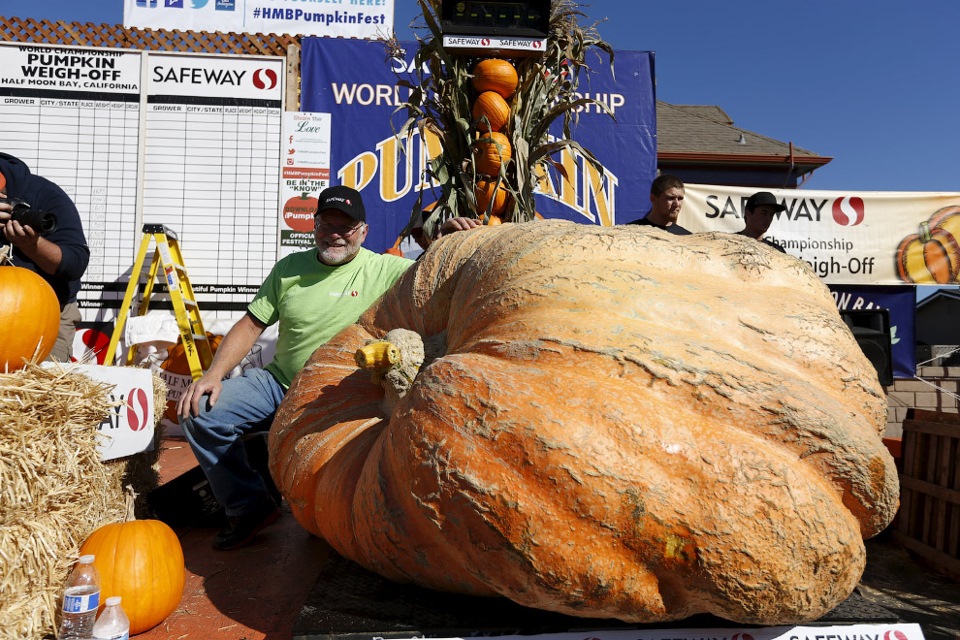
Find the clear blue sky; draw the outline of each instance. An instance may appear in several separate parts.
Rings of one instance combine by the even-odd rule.
[[[934,191],[960,191],[960,85],[957,74],[960,67],[960,0],[923,0],[919,2],[884,0],[815,0],[798,4],[769,0],[674,0],[668,3],[633,0],[596,0],[581,5],[590,22],[600,21],[600,35],[617,49],[655,51],[658,99],[675,104],[716,104],[723,108],[738,126],[835,159],[804,184],[809,189]],[[123,0],[0,0],[0,15],[98,23],[122,24]],[[411,38],[408,26],[418,12],[414,0],[396,0],[396,28],[402,40]]]

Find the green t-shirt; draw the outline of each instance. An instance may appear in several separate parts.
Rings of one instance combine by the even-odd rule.
[[[253,316],[269,326],[279,321],[278,336],[274,358],[266,368],[284,388],[288,388],[293,378],[316,349],[352,323],[394,284],[414,262],[401,257],[375,253],[362,247],[356,257],[348,263],[329,267],[318,260],[316,249],[294,253],[280,260],[271,271],[247,309]]]

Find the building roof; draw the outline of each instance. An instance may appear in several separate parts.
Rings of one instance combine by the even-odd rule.
[[[668,167],[677,166],[722,167],[734,171],[736,167],[773,172],[782,175],[785,168],[797,179],[830,162],[832,158],[735,126],[732,119],[721,107],[713,105],[675,105],[657,100],[658,164]]]

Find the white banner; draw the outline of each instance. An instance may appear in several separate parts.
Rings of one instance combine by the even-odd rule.
[[[280,201],[280,257],[315,246],[314,233],[314,215],[317,209],[317,194],[330,185],[330,154],[331,114],[311,112],[286,112],[284,122]]]
[[[129,27],[267,34],[296,34],[308,36],[347,37],[372,39],[393,34],[394,0],[124,0],[124,26]]]
[[[735,628],[592,629],[588,631],[527,635],[508,635],[496,636],[497,640],[703,640],[707,639],[714,640],[923,640],[924,636],[920,626],[914,623],[892,624],[861,624],[818,626],[747,627]],[[442,640],[465,640],[458,637],[451,637]]]
[[[957,284],[960,273],[960,192],[863,192],[794,190],[686,184],[684,204],[677,223],[693,232],[717,231],[738,232],[744,228],[743,216],[745,201],[756,191],[770,191],[787,208],[775,217],[765,237],[779,244],[790,254],[807,262],[822,280],[831,284]]]

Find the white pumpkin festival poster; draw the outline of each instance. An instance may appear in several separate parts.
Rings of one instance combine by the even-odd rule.
[[[286,112],[284,116],[281,161],[279,258],[314,246],[313,228],[318,194],[330,184],[330,166],[331,114],[311,112]]]

